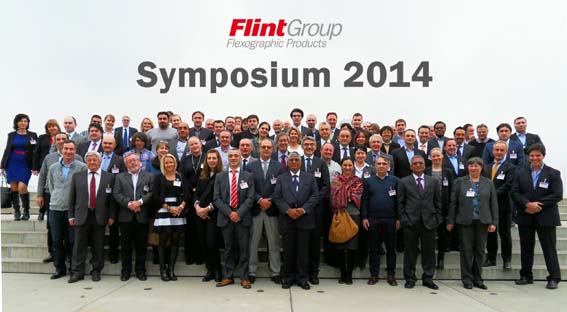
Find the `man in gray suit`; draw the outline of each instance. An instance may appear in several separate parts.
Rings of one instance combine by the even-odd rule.
[[[392,156],[381,151],[382,145],[382,137],[378,134],[373,134],[369,139],[369,145],[371,150],[366,154],[368,155],[366,161],[370,166],[374,167],[378,157],[382,156],[388,159],[390,164],[389,175],[394,175],[394,161]]]
[[[111,209],[111,218],[116,220],[117,213],[121,237],[121,253],[122,259],[121,281],[127,281],[130,277],[132,269],[132,245],[134,245],[136,254],[135,266],[136,276],[139,280],[143,281],[147,279],[146,274],[145,263],[147,250],[148,230],[148,223],[149,215],[152,210],[151,204],[152,200],[153,176],[151,173],[141,170],[141,165],[138,154],[131,152],[127,152],[124,156],[124,161],[128,170],[127,172],[119,173],[115,178],[113,195],[118,207]]]
[[[243,170],[247,170],[247,166],[252,162],[257,160],[257,158],[251,156],[251,155],[253,148],[253,144],[251,139],[246,138],[242,138],[240,141],[239,145],[239,149],[241,153],[242,163],[242,168]]]
[[[239,150],[228,150],[228,170],[219,173],[215,180],[213,202],[216,209],[219,209],[217,220],[217,224],[222,230],[225,245],[224,252],[223,280],[215,285],[220,288],[234,283],[233,277],[237,258],[238,260],[238,268],[240,272],[241,286],[246,289],[251,289],[251,284],[249,278],[249,257],[250,227],[252,223],[252,217],[250,211],[254,202],[254,180],[252,174],[241,169],[241,155]]]
[[[189,125],[184,122],[180,122],[177,127],[177,138],[169,141],[169,146],[170,154],[174,155],[179,163],[183,157],[190,152],[189,147]]]
[[[83,142],[87,140],[86,137],[82,136],[80,133],[76,132],[76,125],[77,127],[76,119],[72,116],[68,116],[64,117],[64,127],[65,131],[69,137],[69,139],[73,141],[78,145]]]
[[[315,215],[314,210],[319,202],[318,187],[313,174],[300,170],[301,166],[301,157],[296,151],[289,154],[288,163],[288,167],[289,171],[279,176],[273,196],[273,200],[280,212],[280,218],[279,222],[280,232],[283,236],[283,259],[285,275],[282,284],[282,289],[289,289],[293,283],[297,283],[302,289],[307,290],[311,288],[308,282],[309,247],[310,231],[315,228]]]
[[[399,215],[403,230],[405,250],[404,257],[404,276],[406,281],[405,288],[413,288],[417,279],[415,275],[415,269],[417,257],[418,243],[421,242],[421,252],[423,272],[422,279],[423,285],[431,289],[438,289],[438,287],[432,280],[435,273],[436,260],[435,249],[436,229],[442,220],[442,206],[440,185],[434,181],[432,177],[424,174],[425,166],[425,160],[423,156],[416,155],[411,158],[411,166],[412,174],[400,180],[397,190]]]
[[[112,187],[114,183],[114,178],[112,174],[102,171],[101,166],[101,157],[99,153],[95,151],[88,151],[85,157],[88,170],[78,172],[73,175],[70,187],[69,206],[69,222],[71,226],[75,226],[75,240],[73,248],[72,274],[68,282],[73,283],[84,279],[87,248],[90,240],[92,251],[92,261],[93,269],[91,273],[93,282],[100,281],[100,273],[104,265],[104,239],[106,224],[111,225],[115,222],[110,217],[110,213],[111,207],[114,203],[112,199]]]

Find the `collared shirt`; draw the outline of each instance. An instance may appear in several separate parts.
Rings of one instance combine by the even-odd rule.
[[[101,177],[101,168],[99,168],[95,173],[95,198],[99,188]],[[89,186],[88,189],[88,197],[90,200],[91,193],[90,189],[90,185],[92,177],[92,172],[89,170],[87,170],[88,174],[87,175],[87,185]]]
[[[428,142],[427,141],[423,143],[419,142],[418,143],[418,148],[424,152],[425,153],[427,153]]]
[[[107,171],[108,171],[109,166],[113,156],[113,153],[108,154],[104,153],[102,156],[101,166],[102,170]]]
[[[181,159],[186,149],[188,142],[189,141],[182,142],[184,141],[178,140],[177,142],[176,149],[175,153],[176,151],[179,160]]]
[[[136,191],[137,183],[139,175],[139,172],[134,173],[130,172],[129,173],[131,176],[133,184],[133,188],[134,200],[137,200],[135,199],[136,195]]]
[[[447,155],[448,159],[453,167],[455,173],[458,174],[459,170],[459,164],[458,157],[456,155],[454,156]]]
[[[308,163],[310,162],[312,168],[313,166],[313,156],[309,157],[308,156],[304,156],[304,161],[306,172],[308,168]]]
[[[96,144],[96,149],[95,147],[94,151],[98,151],[99,147],[100,148],[102,141],[100,138],[98,141],[92,141],[91,139],[90,144],[88,150],[88,151],[92,151],[93,149],[93,144]]]
[[[231,146],[230,146],[225,150],[223,150],[222,146],[221,146],[214,148],[217,150],[218,150],[221,156],[222,163],[223,165],[223,169],[225,169],[225,171],[228,167],[228,154],[229,150],[234,150],[235,148]]]
[[[340,159],[342,159],[345,152],[346,150],[347,157],[348,157],[352,156],[350,154],[350,148],[347,144],[346,146],[341,144],[339,145],[340,147]]]
[[[404,146],[404,149],[406,153],[408,160],[408,161],[411,165],[411,160],[415,154],[415,152],[412,146],[411,150],[410,148],[409,150],[407,146]]]
[[[282,162],[281,161],[282,156],[285,156],[286,163],[287,165],[288,160],[289,152],[285,151],[287,152],[283,153],[282,152],[278,150],[278,161]]]
[[[68,132],[67,134],[69,139],[70,139],[74,136],[72,135],[75,135],[76,131],[71,131],[73,132]]]
[[[402,137],[398,137],[397,141],[398,139],[398,142],[397,143],[401,146],[405,146],[405,141]]]
[[[331,138],[327,139],[327,140],[322,138],[320,139],[321,147],[325,144],[327,143],[331,143]]]
[[[443,150],[445,140],[442,136],[442,138],[437,137],[436,139],[440,148]]]
[[[354,167],[355,171],[355,175],[360,178],[363,178],[364,169],[368,167],[371,167],[366,163],[365,162],[363,166],[359,168],[355,163]]]
[[[541,174],[543,167],[544,169],[544,164],[542,164],[542,166],[539,171],[534,170],[533,167],[530,166],[532,179],[533,183],[533,188],[536,189],[537,185],[537,181],[538,181]]]
[[[64,182],[66,182],[68,177],[68,175],[73,166],[74,162],[74,159],[70,164],[66,165],[63,160],[62,158],[60,162],[61,163],[62,169],[62,174],[64,178]]]
[[[523,133],[516,133],[517,136],[519,140],[522,144],[525,149],[526,146],[526,135],[525,133],[521,134]]]
[[[412,174],[416,183],[417,186],[419,182],[418,179],[419,178],[421,178],[421,184],[424,190],[425,190],[425,183],[424,174],[423,174],[420,176],[418,176],[414,174]]]
[[[327,164],[329,169],[329,173],[330,181],[332,181],[341,174],[342,170],[342,169],[338,163],[332,160]]]
[[[457,146],[457,154],[461,155],[462,157],[464,150],[464,143],[461,143],[463,144]]]
[[[299,186],[299,182],[300,170],[298,170],[295,174],[294,172],[290,170],[290,172],[292,179],[292,186],[295,178]],[[295,190],[298,191],[300,190]]]
[[[232,189],[232,187],[233,169],[229,168],[228,167],[229,179],[229,194]],[[236,168],[236,173],[233,175],[236,175],[236,180],[238,184],[239,178],[239,174],[241,169],[240,168]]]

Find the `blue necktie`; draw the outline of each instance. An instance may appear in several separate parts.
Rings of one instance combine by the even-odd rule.
[[[294,189],[295,193],[297,193],[299,189],[298,175],[293,175],[293,181]]]
[[[243,161],[243,170],[246,170],[247,166],[247,161],[249,160],[245,159]]]
[[[123,141],[125,142],[123,142],[125,146],[129,146],[128,135],[128,130],[127,128],[123,128]]]

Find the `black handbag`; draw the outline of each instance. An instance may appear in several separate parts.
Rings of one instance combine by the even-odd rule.
[[[7,185],[5,174],[1,174],[0,177],[1,192],[0,194],[1,204],[1,208],[10,208],[12,207],[11,196],[11,190],[8,184]]]

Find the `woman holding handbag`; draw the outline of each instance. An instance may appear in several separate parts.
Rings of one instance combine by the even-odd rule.
[[[347,213],[346,217],[352,219],[359,229],[361,226],[360,213],[360,209],[363,190],[363,183],[361,179],[354,174],[354,161],[350,158],[346,158],[341,161],[342,174],[332,181],[331,188],[331,206],[335,215],[333,219],[333,223],[342,214]],[[359,249],[359,241],[358,232],[349,234],[348,236],[354,235],[343,243],[335,243],[335,248],[337,252],[337,260],[340,270],[340,276],[339,283],[350,285],[352,284],[352,273],[357,262],[357,252]],[[344,218],[340,221],[350,222],[350,220]]]
[[[153,194],[156,211],[154,223],[154,232],[159,233],[159,243],[158,247],[160,274],[162,281],[177,280],[175,273],[175,265],[177,258],[179,249],[179,245],[186,221],[184,210],[187,202],[188,194],[184,194],[181,175],[176,171],[177,167],[177,162],[174,156],[170,154],[166,154],[161,159],[161,173],[157,175],[154,181],[154,189]],[[166,253],[169,253],[169,260],[166,265]]]

